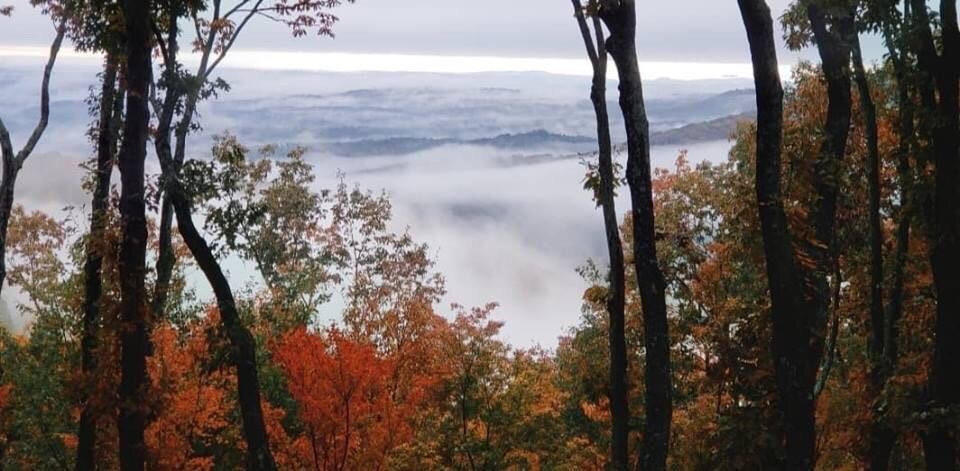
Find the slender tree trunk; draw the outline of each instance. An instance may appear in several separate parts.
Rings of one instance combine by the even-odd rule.
[[[896,241],[891,272],[890,294],[885,321],[884,345],[883,349],[889,376],[895,370],[899,355],[899,323],[903,310],[906,266],[914,208],[914,178],[910,162],[910,157],[914,149],[915,120],[914,103],[910,91],[910,83],[906,66],[902,58],[895,63],[897,80],[899,115],[899,142],[897,152],[897,168],[900,197],[900,212],[896,232]]]
[[[960,401],[960,377],[957,373],[957,359],[960,355],[960,204],[960,143],[960,63],[960,30],[957,23],[956,0],[941,0],[940,7],[942,53],[938,55],[931,30],[925,1],[913,0],[912,4],[919,34],[918,59],[921,73],[936,84],[938,101],[935,109],[930,109],[931,101],[929,95],[925,101],[927,107],[926,112],[936,114],[933,130],[934,164],[933,244],[931,255],[937,302],[933,361],[928,385],[931,407],[935,412],[957,406]],[[956,444],[953,435],[957,433],[956,424],[952,424],[948,416],[940,417],[936,413],[923,437],[927,468],[933,470],[957,470]]]
[[[121,179],[120,211],[122,231],[119,266],[121,283],[121,377],[119,394],[120,406],[118,421],[120,465],[124,471],[143,470],[145,457],[144,431],[146,420],[145,389],[147,385],[146,356],[147,352],[147,309],[145,291],[147,232],[145,212],[145,193],[144,166],[149,119],[148,102],[148,86],[151,75],[151,50],[149,38],[149,20],[151,8],[148,0],[126,0],[122,2],[126,31],[126,118],[124,124],[123,138],[118,160]]]
[[[49,52],[48,59],[44,67],[41,85],[40,117],[38,122],[28,139],[20,151],[15,153],[9,133],[4,123],[0,119],[0,158],[2,158],[2,176],[0,176],[0,290],[2,290],[6,277],[6,265],[5,260],[8,225],[14,202],[15,186],[19,172],[26,160],[31,154],[45,131],[49,121],[50,107],[49,85],[54,65],[66,33],[65,21],[58,26],[56,35]]]
[[[156,279],[152,300],[151,309],[154,318],[158,319],[162,318],[166,308],[173,271],[176,261],[172,241],[172,231],[173,209],[168,195],[164,194],[162,198],[160,223],[158,227],[158,253],[155,267]]]
[[[258,471],[271,471],[277,468],[269,446],[268,436],[263,416],[257,367],[255,339],[240,319],[230,285],[213,252],[193,222],[190,202],[180,186],[178,175],[185,153],[185,141],[196,103],[196,96],[188,95],[184,114],[176,130],[176,153],[172,152],[170,139],[174,112],[183,90],[180,86],[171,84],[164,102],[159,122],[155,148],[162,167],[162,180],[164,184],[164,205],[161,211],[161,258],[169,257],[169,265],[163,265],[158,261],[158,277],[164,276],[169,283],[170,271],[164,275],[159,272],[161,268],[172,271],[173,263],[169,232],[172,227],[171,213],[176,216],[179,233],[214,291],[221,317],[222,326],[233,349],[231,358],[237,371],[238,400],[240,405],[244,436],[247,447],[247,469]],[[176,64],[176,34],[170,34],[167,43],[169,56],[165,58],[165,66],[168,70]],[[166,287],[161,291],[159,287],[156,295],[166,297]],[[162,312],[163,303],[157,304],[155,299],[154,308]],[[206,66],[202,62],[200,70],[203,75]]]
[[[598,202],[602,209],[610,264],[607,309],[609,318],[610,374],[610,406],[612,418],[621,413],[622,420],[614,420],[612,433],[615,438],[611,448],[612,462],[625,467],[628,459],[629,411],[626,397],[614,397],[614,390],[626,395],[627,387],[625,383],[627,362],[625,355],[625,272],[623,251],[620,235],[620,229],[614,201],[615,181],[608,111],[606,99],[607,54],[601,20],[593,16],[593,36],[584,13],[584,9],[579,0],[572,0],[583,40],[593,67],[591,97],[597,121],[598,149],[598,170],[600,177],[600,186],[598,194]],[[614,363],[618,365],[618,369],[613,368]]]
[[[879,388],[882,382],[883,370],[884,324],[883,282],[884,278],[882,245],[883,239],[880,210],[881,190],[880,163],[876,107],[873,101],[862,57],[859,36],[854,33],[851,38],[851,48],[853,60],[853,73],[858,92],[868,152],[867,159],[868,202],[870,253],[870,285],[869,308],[870,330],[869,351],[872,364],[872,381],[875,388]]]
[[[879,395],[896,368],[898,360],[899,319],[902,315],[905,268],[907,258],[912,217],[912,201],[913,180],[910,163],[911,145],[914,134],[914,121],[913,104],[909,87],[909,79],[905,63],[907,50],[897,51],[897,39],[891,24],[884,28],[884,39],[887,44],[896,79],[899,113],[897,163],[898,183],[900,196],[898,221],[895,233],[896,240],[892,261],[889,299],[884,312],[880,351],[882,356],[878,370],[874,373],[875,389]],[[898,433],[884,418],[885,410],[875,403],[872,412],[873,416],[870,430],[868,466],[871,471],[886,471],[890,466],[890,461]],[[902,34],[909,29],[910,3],[905,0]],[[854,51],[855,68],[860,61],[858,44]],[[861,73],[855,69],[856,75]]]
[[[843,105],[844,90],[836,84],[842,81],[842,74],[837,74],[839,60],[828,46],[827,55],[829,63],[824,65],[831,87],[831,108],[828,113],[827,136],[817,167],[819,200],[814,212],[814,222],[820,251],[817,255],[819,274],[810,274],[800,268],[793,250],[793,240],[784,209],[781,191],[781,172],[783,117],[783,91],[778,69],[773,23],[769,8],[763,0],[738,0],[750,45],[757,95],[757,154],[756,189],[772,307],[773,331],[773,349],[780,406],[784,415],[787,470],[813,470],[815,459],[815,405],[813,394],[817,371],[822,354],[823,322],[829,303],[829,294],[824,276],[833,238],[832,222],[836,204],[836,167],[844,149],[846,131],[849,125],[849,79],[845,91],[847,107]],[[803,288],[810,285],[814,287],[808,294]]]
[[[182,82],[176,74],[176,63],[179,50],[177,18],[171,18],[168,24],[163,76],[166,83],[166,93],[160,112],[154,144],[158,155],[170,155],[170,139],[172,124],[178,103],[182,96]],[[151,308],[154,317],[158,319],[164,317],[172,274],[176,262],[172,242],[172,221],[174,217],[172,203],[164,185],[161,189],[162,196],[158,234],[158,254],[155,267],[156,279]],[[180,169],[178,164],[176,170]]]
[[[172,130],[175,140],[172,155],[175,172],[179,172],[185,158],[186,140],[189,133],[200,97],[200,90],[187,88],[175,75],[170,78],[169,88],[161,113],[158,133],[163,136],[164,142],[157,141],[157,147],[164,146],[170,154],[170,135]],[[158,233],[159,250],[156,265],[157,280],[153,300],[152,311],[156,317],[161,317],[166,307],[170,283],[175,263],[175,256],[172,243],[172,225],[174,214],[172,201],[169,195],[164,194],[161,203],[161,217]],[[174,19],[170,22],[167,43],[169,58],[168,69],[176,64],[178,49],[178,26]],[[204,81],[208,73],[209,52],[202,55],[197,74]],[[176,108],[181,99],[185,99],[180,121],[173,127],[173,120]],[[214,36],[208,35],[207,44],[212,42]]]
[[[242,417],[244,435],[247,446],[247,469],[258,471],[269,471],[277,468],[270,450],[268,437],[262,411],[256,357],[256,347],[255,340],[250,332],[241,322],[229,284],[212,251],[193,223],[189,203],[178,189],[174,189],[170,195],[177,218],[179,232],[210,284],[216,296],[221,317],[222,325],[234,350],[232,354],[237,373],[238,398]]]
[[[159,250],[156,264],[157,280],[154,293],[152,309],[154,316],[161,317],[166,307],[169,292],[169,288],[175,263],[172,241],[172,224],[174,216],[172,201],[168,195],[164,194],[161,203],[161,218],[158,233]],[[199,96],[197,92],[187,92],[182,118],[174,128],[175,141],[173,158],[175,166],[178,172],[184,161],[186,140],[196,109]],[[170,146],[169,137],[171,125],[167,122],[165,133],[167,141],[164,145]],[[179,97],[170,105],[171,112],[176,104]],[[174,44],[170,40],[167,44]]]
[[[883,284],[884,278],[882,245],[883,241],[880,210],[881,189],[880,162],[876,108],[872,98],[862,56],[859,37],[855,32],[850,39],[854,77],[857,86],[867,145],[867,175],[869,196],[868,209],[870,248],[870,290],[869,305],[870,335],[868,345],[868,350],[871,364],[870,393],[876,403],[885,385],[889,367],[884,350],[886,345],[887,325],[883,297]],[[872,411],[873,415],[869,437],[870,455],[870,470],[886,470],[895,437],[895,433],[883,419],[882,412],[875,406]]]
[[[87,389],[83,392],[82,409],[79,424],[76,467],[78,471],[95,469],[96,459],[95,453],[97,412],[90,402],[92,378],[97,366],[95,354],[97,342],[97,327],[100,320],[100,300],[102,292],[102,268],[103,254],[102,249],[105,220],[109,202],[109,188],[116,141],[113,127],[115,102],[117,90],[117,61],[111,54],[105,61],[99,108],[97,139],[97,163],[91,207],[90,229],[86,249],[86,259],[84,267],[84,301],[82,325],[81,354],[82,371],[87,382]]]
[[[823,73],[827,84],[828,107],[821,150],[814,165],[815,177],[814,186],[817,198],[812,213],[812,222],[816,240],[807,248],[817,263],[816,268],[807,271],[808,285],[814,287],[814,291],[808,294],[814,308],[813,330],[809,332],[811,364],[815,370],[822,352],[822,334],[830,307],[830,300],[828,276],[837,256],[835,230],[839,184],[840,168],[845,154],[851,121],[852,98],[850,66],[851,54],[847,39],[854,34],[853,13],[846,17],[827,17],[814,2],[809,2],[807,11],[821,60]]]
[[[636,30],[635,0],[601,2],[600,15],[610,32],[606,45],[617,66],[619,75],[620,106],[626,126],[628,157],[626,172],[632,202],[633,255],[643,314],[646,359],[645,368],[645,425],[638,466],[645,470],[654,471],[665,469],[669,448],[672,407],[672,394],[670,362],[670,345],[666,308],[665,281],[660,269],[656,251],[655,222],[651,181],[649,126],[646,114],[635,42]],[[615,345],[618,363],[610,365],[618,371],[626,371],[627,363],[625,345]],[[627,383],[625,377],[621,384],[614,384],[612,389],[623,388],[622,396],[626,398]],[[611,326],[611,332],[619,337],[623,335],[623,325]],[[627,418],[627,405],[625,401],[616,408]],[[614,464],[621,465],[618,456]]]

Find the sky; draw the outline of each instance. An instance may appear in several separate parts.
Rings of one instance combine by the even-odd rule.
[[[583,46],[574,21],[570,2],[563,0],[360,0],[337,8],[336,13],[340,18],[334,39],[314,37],[291,38],[284,26],[265,20],[252,22],[234,47],[238,52],[227,60],[235,67],[277,68],[344,71],[369,70],[418,72],[537,71],[580,75],[588,73]],[[684,79],[716,78],[749,74],[749,56],[739,11],[734,0],[673,0],[666,3],[642,0],[638,6],[638,51],[646,75]],[[51,23],[24,0],[14,0],[14,19],[0,19],[4,24],[0,31],[0,56],[21,53],[41,54],[53,35]],[[788,66],[799,58],[812,58],[812,51],[796,54],[785,50],[781,42],[780,60]],[[868,58],[877,58],[879,52],[876,41],[867,40],[864,47]],[[785,0],[768,0],[772,10],[777,18],[789,2]],[[290,52],[310,52],[314,55],[295,55]]]

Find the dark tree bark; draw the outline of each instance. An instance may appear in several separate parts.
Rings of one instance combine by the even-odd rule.
[[[19,152],[14,151],[10,135],[1,118],[0,121],[0,157],[2,157],[2,176],[0,176],[0,291],[6,279],[6,265],[5,261],[7,232],[10,215],[13,207],[16,182],[20,171],[24,163],[31,154],[45,131],[49,121],[50,109],[50,102],[49,85],[54,65],[66,33],[65,22],[61,22],[57,28],[56,36],[51,46],[47,61],[44,67],[41,85],[40,116],[37,124],[26,142]]]
[[[170,140],[172,124],[178,104],[183,94],[183,86],[180,79],[176,74],[176,65],[178,50],[178,18],[174,15],[170,15],[167,31],[167,40],[157,37],[157,43],[165,45],[161,50],[164,63],[163,76],[166,88],[165,98],[160,105],[158,122],[154,142],[158,157],[162,151],[169,155],[171,146]],[[170,283],[176,261],[172,241],[172,223],[174,215],[171,201],[163,185],[161,189],[162,196],[160,216],[160,223],[158,229],[158,255],[155,267],[156,277],[151,307],[152,315],[158,319],[163,318],[168,298]]]
[[[868,217],[869,221],[870,257],[870,281],[869,314],[870,335],[868,343],[868,351],[871,364],[870,384],[871,394],[874,398],[878,398],[885,384],[887,367],[884,352],[886,341],[886,323],[883,297],[884,263],[882,248],[883,240],[880,210],[881,189],[880,170],[880,162],[876,108],[871,93],[862,57],[861,47],[858,34],[853,33],[850,41],[853,61],[854,78],[857,87],[867,144]],[[885,469],[889,461],[889,455],[892,449],[893,430],[883,421],[880,411],[874,410],[870,431],[870,465],[872,470]]]
[[[151,75],[151,50],[149,36],[150,0],[125,0],[122,4],[125,24],[126,56],[126,116],[118,159],[121,181],[120,211],[122,232],[119,267],[121,283],[121,373],[119,396],[120,404],[118,422],[120,466],[125,471],[144,469],[145,452],[144,433],[147,412],[144,397],[147,384],[146,358],[147,350],[147,309],[145,291],[147,232],[145,212],[145,190],[144,169],[149,118],[148,103],[148,87]]]
[[[900,195],[900,210],[896,233],[896,240],[891,271],[890,292],[885,321],[884,345],[883,349],[888,376],[895,369],[899,356],[898,342],[899,338],[899,322],[903,312],[905,276],[911,229],[915,207],[914,194],[915,179],[909,158],[914,153],[915,123],[915,108],[910,89],[910,77],[904,57],[905,53],[897,54],[895,50],[891,50],[896,75],[899,111],[897,162],[897,170]],[[909,2],[905,2],[905,22],[909,17]],[[905,24],[905,29],[909,28],[909,24]]]
[[[238,385],[238,397],[242,418],[244,436],[247,447],[247,469],[258,471],[276,470],[276,466],[270,448],[262,410],[256,358],[256,347],[255,340],[250,332],[243,324],[239,316],[230,286],[215,256],[192,220],[190,204],[176,180],[168,180],[168,192],[176,215],[179,232],[214,291],[221,316],[222,327],[233,349],[231,357],[236,368]],[[170,171],[170,164],[168,160],[164,165],[164,172]]]
[[[839,166],[845,151],[850,122],[851,98],[849,68],[849,51],[845,43],[844,28],[852,28],[852,17],[847,24],[841,18],[830,29],[826,17],[814,3],[808,3],[808,14],[822,61],[828,88],[828,110],[822,147],[815,165],[815,188],[817,199],[811,212],[815,239],[803,245],[815,264],[814,269],[807,269],[799,264],[793,248],[794,241],[784,210],[781,191],[781,153],[783,125],[783,91],[778,69],[772,17],[768,6],[761,0],[738,0],[750,45],[757,95],[757,155],[756,188],[772,306],[773,332],[773,349],[780,406],[784,417],[787,469],[812,470],[815,463],[815,388],[818,370],[823,354],[825,332],[831,297],[827,275],[833,266]]]
[[[171,148],[170,133],[174,134],[173,153],[174,170],[178,171],[185,158],[186,140],[191,128],[200,98],[201,88],[233,44],[236,38],[258,9],[262,1],[257,3],[234,30],[226,47],[211,64],[211,58],[218,33],[216,29],[211,28],[203,39],[205,46],[192,84],[186,83],[176,76],[179,31],[176,16],[171,17],[167,27],[167,39],[158,36],[156,41],[164,46],[166,73],[169,72],[166,97],[161,106],[158,132],[165,140],[163,147]],[[156,264],[157,280],[154,292],[152,310],[155,317],[162,317],[165,309],[175,262],[171,235],[174,212],[170,197],[164,193],[161,203],[161,218],[158,230],[159,252]],[[214,18],[220,18],[221,3],[215,0],[213,7],[215,11]],[[173,123],[178,105],[182,105],[179,122]]]
[[[781,164],[783,121],[783,90],[779,74],[773,25],[770,9],[763,0],[738,0],[751,51],[757,99],[756,189],[769,288],[771,294],[773,329],[773,349],[780,406],[784,414],[784,427],[786,436],[788,469],[811,469],[814,444],[813,398],[804,394],[805,377],[803,361],[806,356],[806,308],[792,242],[781,194]]]
[[[102,242],[109,199],[109,188],[116,147],[115,111],[117,99],[117,63],[115,57],[109,55],[105,62],[100,95],[97,137],[97,161],[91,207],[90,229],[86,249],[86,258],[84,266],[84,299],[82,325],[81,360],[84,377],[90,380],[97,366],[95,351],[97,344],[97,327],[100,320],[100,302],[102,291]],[[96,420],[97,414],[90,402],[91,390],[82,391],[83,403],[79,424],[76,467],[77,471],[95,469]]]
[[[672,391],[670,361],[670,345],[666,308],[665,281],[660,269],[656,251],[655,220],[651,182],[649,124],[647,119],[635,43],[636,29],[636,9],[634,0],[602,1],[599,14],[610,33],[606,46],[618,69],[619,78],[620,104],[626,127],[628,156],[626,172],[632,204],[633,258],[642,305],[646,359],[644,376],[645,380],[645,425],[638,466],[645,470],[665,470],[669,446],[672,411]],[[612,357],[622,358],[622,363],[610,365],[618,371],[627,371],[625,344],[612,346],[616,351]],[[618,413],[628,416],[627,403],[615,405]],[[611,332],[617,336],[623,336],[623,325],[611,326]],[[615,456],[614,466],[626,466],[626,462],[619,456]],[[625,380],[610,387],[616,392],[616,388],[628,388]]]
[[[179,183],[178,174],[184,159],[186,138],[196,104],[198,91],[191,91],[176,82],[167,83],[167,93],[161,108],[155,147],[162,169],[162,180],[165,186],[161,225],[161,259],[167,258],[164,266],[158,260],[158,277],[165,276],[168,284],[173,266],[172,251],[169,232],[172,227],[172,215],[176,216],[179,233],[213,289],[220,312],[222,326],[232,348],[231,357],[237,372],[238,399],[240,407],[247,453],[247,469],[257,471],[271,471],[276,469],[263,416],[257,366],[255,339],[240,319],[230,285],[213,252],[193,222],[191,204]],[[174,70],[177,50],[175,21],[172,21],[165,47],[165,66],[168,72]],[[187,102],[183,115],[176,131],[176,153],[172,152],[170,139],[176,106],[185,93]],[[155,296],[154,312],[162,313],[163,301],[158,304]],[[200,67],[200,76],[204,76],[208,70],[204,60]],[[166,285],[154,295],[166,297]],[[164,276],[160,272],[161,268],[168,270]],[[162,234],[166,227],[167,235]]]
[[[811,212],[815,239],[812,244],[807,244],[807,249],[817,263],[815,269],[806,271],[807,285],[815,289],[807,295],[813,305],[815,315],[809,353],[818,364],[822,352],[822,330],[828,315],[830,302],[828,275],[834,264],[836,253],[835,225],[839,190],[839,170],[845,153],[851,120],[852,99],[850,66],[851,54],[847,39],[854,34],[853,16],[828,18],[815,2],[808,2],[807,10],[827,86],[828,109],[823,131],[824,136],[820,152],[814,166],[814,187],[817,199]]]
[[[611,416],[615,418],[613,422],[611,457],[616,457],[615,462],[625,467],[628,459],[629,415],[626,379],[627,358],[617,357],[626,353],[625,332],[625,272],[623,251],[620,235],[620,229],[614,200],[615,181],[608,111],[606,100],[607,55],[602,25],[599,17],[593,16],[593,35],[590,29],[580,0],[572,0],[578,25],[593,68],[591,98],[597,121],[598,149],[598,169],[600,180],[598,202],[602,209],[608,253],[610,259],[609,288],[607,295],[607,308],[609,319],[610,366],[617,364],[619,369],[610,368],[610,402]],[[624,396],[614,398],[614,391]]]
[[[918,61],[921,74],[925,76],[921,81],[936,86],[936,103],[931,98],[929,90],[924,95],[925,112],[936,117],[933,124],[934,183],[932,221],[933,231],[931,257],[937,302],[933,361],[928,384],[930,407],[933,411],[955,407],[960,403],[960,377],[957,373],[957,360],[960,356],[960,204],[960,129],[960,31],[957,18],[956,0],[940,0],[941,37],[942,51],[938,53],[931,29],[929,17],[924,0],[911,0],[918,34]],[[954,436],[957,432],[956,424],[951,424],[948,417],[934,417],[923,437],[927,468],[933,470],[957,469],[956,445]]]
[[[882,246],[883,242],[882,225],[880,211],[881,190],[880,163],[876,107],[873,101],[863,61],[859,38],[857,34],[851,36],[851,46],[854,77],[858,92],[868,152],[867,156],[868,208],[870,251],[869,277],[870,281],[869,312],[871,337],[868,344],[870,357],[873,364],[872,378],[875,388],[881,384],[884,338],[884,319],[883,284],[884,278]]]
[[[909,30],[910,2],[904,1],[903,25],[896,25],[887,19],[883,29],[883,34],[895,75],[899,113],[898,133],[897,168],[900,206],[895,234],[896,238],[890,273],[889,299],[884,309],[882,323],[879,327],[871,314],[873,367],[872,378],[874,395],[878,399],[898,362],[899,319],[902,315],[905,268],[908,250],[912,217],[912,201],[913,178],[910,161],[914,131],[914,116],[909,77],[905,61],[909,55],[903,46],[905,32]],[[884,419],[885,409],[877,402],[873,405],[869,442],[869,470],[874,471],[886,471],[890,465],[890,460],[898,434],[897,430]],[[861,88],[862,60],[858,44],[854,44],[854,67],[858,87]],[[868,177],[873,180],[872,174]]]

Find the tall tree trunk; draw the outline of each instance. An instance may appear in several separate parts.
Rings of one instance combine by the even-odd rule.
[[[210,50],[203,52],[196,75],[198,82],[193,85],[184,84],[176,74],[178,46],[178,26],[175,19],[171,19],[168,26],[166,71],[172,75],[168,78],[168,89],[161,113],[161,117],[157,133],[163,136],[164,142],[156,142],[157,147],[164,146],[170,154],[170,133],[174,134],[172,157],[174,165],[174,173],[178,172],[185,159],[186,140],[191,128],[200,96],[200,88],[205,81],[209,73],[208,67],[210,54]],[[175,256],[172,243],[172,227],[174,212],[171,197],[164,193],[161,203],[161,218],[158,230],[159,251],[156,264],[157,282],[155,286],[152,309],[155,317],[162,317],[166,306],[171,278],[175,264]],[[184,103],[180,121],[173,125],[176,108],[182,98]],[[215,36],[215,31],[211,29],[206,39],[206,44],[211,44]]]
[[[880,161],[876,107],[872,98],[867,76],[863,62],[859,38],[857,34],[853,34],[850,41],[853,60],[853,71],[859,97],[864,130],[867,143],[867,159],[868,205],[870,259],[869,274],[870,286],[869,301],[870,337],[868,345],[872,366],[871,379],[875,389],[881,387],[883,373],[884,319],[883,284],[884,278],[882,246],[883,242],[882,225],[880,212],[881,192]]]
[[[902,58],[895,63],[898,95],[899,117],[899,142],[897,152],[897,169],[900,198],[899,204],[900,209],[896,232],[896,240],[891,271],[890,295],[885,320],[884,346],[883,348],[888,376],[895,370],[899,356],[899,322],[903,312],[906,265],[915,203],[913,199],[915,180],[910,161],[910,157],[914,149],[915,121],[914,103],[910,90],[910,80],[905,63]]]
[[[170,155],[170,139],[172,124],[182,94],[183,82],[177,74],[178,34],[179,34],[177,18],[171,15],[167,28],[167,40],[165,41],[163,78],[166,86],[166,94],[160,111],[154,143],[157,154]],[[155,267],[156,277],[151,307],[151,312],[156,319],[164,318],[170,284],[176,261],[172,241],[172,222],[174,215],[171,201],[166,189],[166,185],[161,185],[162,198],[158,231],[158,254]]]
[[[179,231],[194,258],[210,284],[216,296],[223,328],[233,348],[232,357],[237,373],[238,398],[241,411],[244,436],[247,447],[247,469],[257,471],[274,471],[276,467],[270,448],[262,410],[256,356],[256,347],[255,340],[250,332],[243,324],[239,316],[230,286],[214,254],[192,221],[190,204],[175,181],[168,190],[177,219]]]
[[[817,196],[812,222],[816,240],[806,245],[817,263],[814,270],[803,269],[798,263],[793,247],[793,239],[784,210],[781,191],[781,172],[783,117],[783,91],[778,69],[773,23],[769,7],[761,0],[738,0],[750,45],[757,95],[757,154],[756,189],[772,307],[774,361],[776,372],[779,401],[784,417],[787,469],[808,470],[814,467],[816,437],[814,387],[822,354],[825,323],[830,303],[829,284],[826,277],[831,265],[837,191],[837,171],[844,152],[850,119],[850,83],[847,68],[849,57],[836,33],[828,31],[822,14],[814,5],[808,12],[823,61],[828,84],[829,104],[824,143],[815,166]]]
[[[617,65],[619,76],[620,105],[626,126],[628,157],[626,172],[632,202],[633,255],[643,314],[646,361],[645,366],[645,426],[638,465],[646,471],[665,470],[669,446],[672,411],[672,394],[670,360],[670,346],[666,306],[665,281],[660,269],[656,251],[655,220],[651,180],[649,128],[645,107],[635,42],[636,30],[635,0],[602,1],[599,13],[611,34],[605,45]],[[619,363],[612,365],[619,372],[626,372],[627,363],[624,344],[613,346]],[[611,326],[611,332],[617,336],[623,336],[623,325]],[[622,388],[625,399],[627,386],[625,377],[621,384],[614,384],[611,389]],[[616,409],[627,418],[627,405],[625,401]],[[614,465],[626,465],[619,456],[615,458]]]
[[[124,471],[143,470],[145,457],[144,430],[146,419],[145,389],[147,385],[146,357],[147,351],[147,308],[145,294],[147,231],[145,212],[145,195],[144,166],[149,119],[148,100],[148,86],[151,75],[151,49],[149,39],[149,21],[151,8],[148,0],[124,0],[122,4],[126,29],[126,116],[118,161],[121,179],[120,211],[122,232],[119,267],[121,283],[121,375],[119,394],[120,406],[118,421],[120,466]]]
[[[918,62],[922,73],[936,84],[938,101],[934,110],[929,96],[925,100],[927,112],[936,115],[933,128],[934,166],[933,244],[931,256],[937,302],[933,359],[928,386],[931,408],[936,412],[957,406],[960,401],[960,375],[956,375],[957,359],[960,355],[960,207],[957,203],[960,198],[960,81],[960,31],[957,18],[956,0],[941,0],[940,9],[942,53],[937,54],[925,1],[913,0],[912,4],[919,34]],[[957,431],[956,424],[952,424],[949,416],[940,417],[936,413],[923,437],[927,468],[933,470],[957,469],[955,435]]]
[[[815,239],[807,248],[817,263],[815,269],[806,271],[807,285],[814,288],[808,295],[814,311],[813,328],[808,334],[811,338],[809,352],[814,370],[819,364],[819,358],[822,354],[822,342],[825,323],[828,316],[830,301],[828,277],[837,255],[836,248],[835,226],[839,191],[839,171],[845,154],[851,121],[852,98],[850,66],[851,54],[847,39],[854,34],[853,14],[843,17],[828,17],[815,2],[809,2],[807,11],[822,64],[823,74],[827,84],[828,108],[823,130],[824,136],[820,152],[814,165],[814,185],[817,200],[811,212]],[[816,371],[809,372],[815,375]]]
[[[857,86],[867,145],[868,216],[869,222],[870,256],[870,286],[869,307],[870,335],[868,345],[868,350],[870,361],[870,393],[875,404],[886,382],[888,367],[884,353],[887,332],[882,288],[884,279],[882,244],[883,240],[880,210],[881,189],[880,162],[876,108],[871,93],[863,61],[861,47],[858,34],[854,33],[850,41],[853,60],[854,79]],[[871,470],[886,469],[893,442],[894,432],[883,419],[881,410],[873,407],[869,441]]]
[[[176,216],[179,233],[213,289],[220,312],[222,326],[233,349],[231,357],[237,372],[238,401],[240,406],[244,437],[247,448],[247,469],[257,471],[271,471],[277,468],[269,446],[268,436],[263,416],[257,366],[255,338],[241,322],[231,288],[213,252],[193,222],[190,202],[180,186],[178,174],[185,155],[185,141],[197,100],[196,92],[187,91],[187,103],[176,131],[176,154],[171,148],[170,138],[176,106],[185,89],[178,85],[170,84],[164,101],[159,121],[155,148],[162,167],[162,180],[165,184],[161,226],[161,257],[173,255],[169,232],[172,227],[171,213]],[[175,33],[168,36],[165,66],[169,72],[177,65],[175,24],[169,29]],[[200,67],[201,77],[206,71],[205,60]],[[172,270],[173,262],[171,257],[165,269]],[[155,303],[153,308],[162,310],[164,306]],[[166,296],[166,292],[157,291],[157,295]],[[162,267],[158,260],[158,272]],[[162,234],[165,227],[168,235]],[[169,271],[165,276],[169,279]]]
[[[899,320],[902,314],[906,263],[908,251],[913,208],[911,199],[913,187],[913,178],[910,164],[911,146],[914,136],[914,114],[906,62],[909,53],[903,48],[898,48],[898,44],[903,44],[903,36],[909,28],[910,4],[909,0],[904,3],[904,18],[898,36],[892,24],[884,25],[884,40],[887,45],[895,76],[899,111],[897,165],[900,206],[895,234],[896,241],[892,258],[890,292],[883,319],[880,350],[882,357],[873,378],[877,395],[881,393],[897,366],[898,356]],[[899,432],[884,419],[885,410],[876,399],[872,411],[869,445],[868,465],[871,471],[886,471],[890,466],[890,460]],[[854,45],[855,74],[860,74],[856,67],[863,62],[859,54],[859,44]]]
[[[7,236],[9,219],[13,208],[15,188],[18,175],[25,161],[31,154],[45,131],[49,121],[50,107],[50,100],[49,87],[53,69],[66,32],[66,24],[63,20],[57,28],[56,36],[50,48],[48,59],[44,67],[40,93],[40,116],[37,124],[26,142],[19,152],[14,151],[10,135],[1,118],[0,121],[0,158],[2,158],[2,176],[0,176],[0,291],[6,279],[6,265],[5,261]]]
[[[626,397],[614,398],[614,390],[625,395],[627,390],[625,383],[627,362],[625,356],[625,266],[618,219],[614,200],[615,181],[608,111],[606,98],[607,53],[602,25],[599,17],[593,16],[593,31],[592,35],[580,0],[572,0],[581,34],[593,67],[591,98],[597,122],[598,148],[598,169],[600,180],[598,202],[602,209],[608,253],[610,259],[609,288],[607,295],[607,309],[609,318],[610,374],[610,402],[611,416],[616,417],[620,414],[621,419],[614,420],[612,433],[615,438],[611,448],[611,457],[616,457],[613,462],[625,467],[628,459],[629,413]],[[611,367],[616,363],[619,369]]]
[[[81,353],[82,370],[87,383],[87,389],[82,391],[83,403],[79,424],[76,466],[77,471],[95,469],[96,420],[97,412],[90,402],[92,378],[97,364],[95,355],[102,289],[103,239],[106,215],[109,203],[109,187],[112,171],[115,146],[114,112],[117,89],[117,63],[114,55],[108,55],[105,61],[99,105],[97,137],[97,162],[91,206],[90,230],[86,247],[86,258],[84,266],[84,300],[82,326]]]
[[[789,469],[809,469],[813,448],[813,422],[807,418],[812,411],[802,395],[796,394],[799,370],[793,365],[799,338],[798,332],[803,330],[804,307],[801,281],[792,247],[792,238],[788,225],[781,194],[781,163],[783,123],[783,90],[779,73],[772,17],[769,8],[763,0],[738,0],[750,47],[757,100],[756,189],[769,288],[771,294],[773,329],[773,347],[780,406],[784,413]]]

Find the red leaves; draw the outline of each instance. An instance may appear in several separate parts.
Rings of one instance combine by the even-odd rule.
[[[334,37],[333,26],[338,21],[338,17],[326,11],[341,5],[343,0],[280,0],[271,7],[266,9],[276,13],[280,17],[279,20],[285,23],[291,30],[295,37],[305,36],[310,29],[314,29],[319,36]],[[347,0],[352,4],[354,0]]]
[[[416,410],[419,394],[401,395],[395,382],[396,362],[380,355],[372,345],[350,340],[334,328],[319,334],[299,329],[288,334],[274,350],[274,359],[284,371],[290,393],[299,405],[298,415],[307,429],[305,436],[309,443],[309,454],[304,461],[312,462],[317,469],[375,469],[383,465],[390,450],[408,440],[411,432],[406,420]]]

